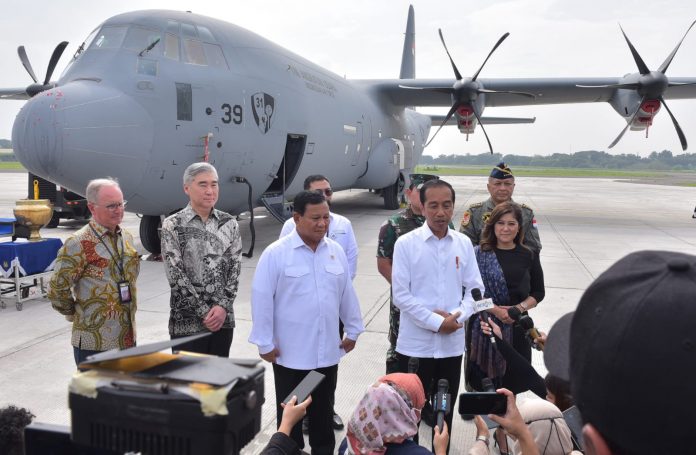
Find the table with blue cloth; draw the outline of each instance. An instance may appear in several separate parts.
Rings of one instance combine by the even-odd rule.
[[[21,310],[23,301],[38,297],[44,297],[46,293],[44,278],[51,274],[54,267],[57,254],[62,245],[62,240],[54,238],[45,238],[40,241],[32,242],[25,241],[21,242],[0,242],[0,301],[2,308],[5,308],[4,296],[13,292],[17,310]],[[40,289],[39,295],[29,297],[29,289],[37,285]]]
[[[10,237],[14,235],[14,226],[16,222],[16,218],[0,218],[0,237],[6,236]]]

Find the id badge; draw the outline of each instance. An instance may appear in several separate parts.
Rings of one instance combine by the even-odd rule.
[[[126,305],[131,303],[132,299],[130,285],[128,281],[123,281],[116,283],[118,284],[120,303]]]

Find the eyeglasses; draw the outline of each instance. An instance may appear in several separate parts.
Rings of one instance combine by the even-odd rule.
[[[330,188],[327,188],[323,189],[317,189],[314,191],[321,193],[322,193],[326,196],[330,196],[333,194],[333,190]]]
[[[126,200],[125,200],[121,202],[117,202],[106,205],[92,204],[94,205],[103,207],[112,212],[115,212],[120,209],[125,209],[127,202]]]

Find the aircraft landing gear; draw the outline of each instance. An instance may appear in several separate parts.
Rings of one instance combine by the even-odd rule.
[[[381,190],[381,193],[384,199],[384,208],[388,210],[397,210],[400,206],[400,200],[403,192],[404,182],[401,176],[392,184],[386,187]]]
[[[140,222],[140,238],[144,248],[151,253],[157,255],[161,253],[160,233],[161,223],[160,216],[143,215]]]
[[[46,227],[49,228],[54,228],[58,227],[60,221],[60,217],[58,213],[54,212],[51,219],[47,224]]]

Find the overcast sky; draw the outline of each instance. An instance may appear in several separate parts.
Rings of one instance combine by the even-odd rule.
[[[51,53],[60,40],[70,41],[53,78],[58,76],[77,47],[98,24],[115,14],[138,9],[167,9],[188,10],[232,22],[267,38],[346,78],[398,78],[408,4],[414,4],[416,24],[416,76],[430,79],[454,77],[436,31],[442,28],[452,55],[462,75],[472,76],[498,38],[505,32],[512,33],[486,65],[480,77],[569,77],[618,76],[638,71],[619,29],[619,21],[650,69],[657,69],[696,17],[696,6],[692,0],[584,0],[484,0],[477,2],[458,0],[398,0],[378,1],[292,0],[236,1],[127,0],[98,2],[92,0],[33,1],[19,8],[5,8],[0,18],[0,54],[5,58],[0,84],[5,87],[22,87],[32,82],[17,57],[16,47],[24,43],[36,74],[42,80]],[[528,155],[573,152],[583,150],[605,150],[626,123],[607,103],[517,108],[488,108],[484,115],[537,117],[535,125],[494,125],[487,128],[496,152]],[[644,132],[628,132],[611,153],[637,153],[643,156],[666,148],[682,154],[676,134],[665,108],[661,110],[647,140]],[[480,153],[488,148],[479,127],[467,143],[454,127],[446,128],[426,151],[429,155]],[[668,76],[696,76],[696,30],[691,31],[669,69]],[[696,151],[696,100],[669,101],[692,147]],[[0,101],[0,138],[10,138],[13,120],[23,101]],[[429,112],[445,114],[448,108],[444,108]]]

